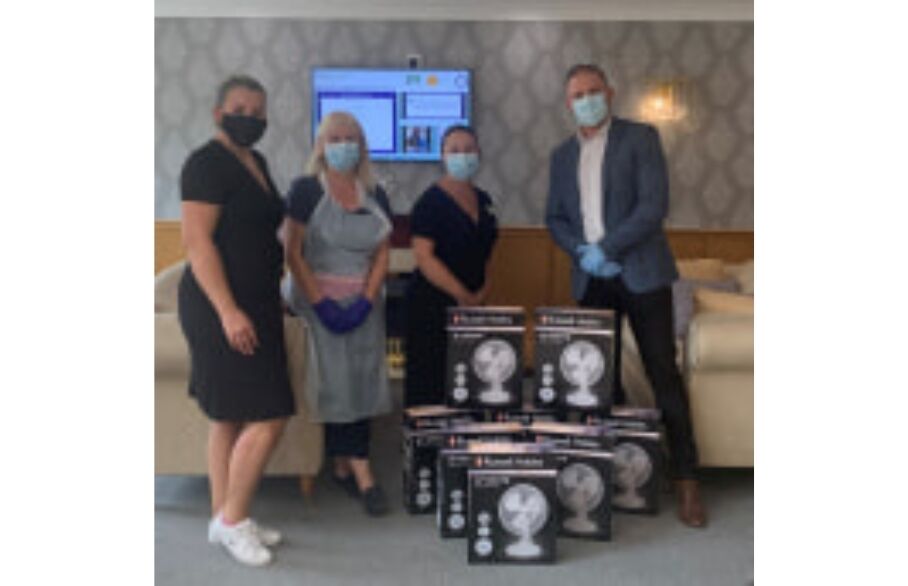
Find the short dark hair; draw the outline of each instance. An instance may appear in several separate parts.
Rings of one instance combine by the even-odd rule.
[[[457,132],[464,132],[472,136],[478,147],[479,143],[478,137],[476,132],[471,126],[458,124],[448,127],[443,134],[440,143],[440,152],[443,152],[445,143],[449,136]]]
[[[564,83],[565,87],[573,77],[581,73],[591,73],[599,76],[605,85],[609,84],[607,77],[603,69],[596,64],[588,63],[579,63],[572,66],[568,71],[565,78]]]
[[[256,79],[248,75],[242,74],[237,74],[229,77],[221,83],[217,91],[216,106],[218,107],[222,106],[228,93],[234,88],[241,87],[266,95],[265,87]]]

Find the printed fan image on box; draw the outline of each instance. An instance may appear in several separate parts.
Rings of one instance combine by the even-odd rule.
[[[615,447],[615,457],[617,465],[616,485],[618,489],[613,498],[613,505],[626,509],[643,509],[646,505],[646,501],[640,491],[652,477],[653,467],[649,456],[645,450],[636,443],[624,442]]]
[[[524,330],[524,314],[521,308],[449,308],[447,331],[448,338],[446,380],[446,393],[448,404],[457,407],[504,409],[519,407],[522,402],[522,349]]]
[[[442,449],[437,460],[437,523],[441,538],[457,538],[466,536],[465,516],[468,505],[467,478],[469,469],[554,469],[557,465],[556,461],[540,444],[514,443],[520,433],[518,424],[487,424],[482,426],[489,431],[497,428],[501,430],[499,434],[490,433],[449,436],[452,447]]]
[[[608,431],[614,438],[613,481],[614,491],[612,502],[614,510],[627,512],[657,514],[659,506],[659,485],[662,473],[663,459],[659,433],[620,428],[614,428]]]
[[[560,533],[564,535],[592,539],[606,540],[611,539],[612,453],[604,451],[557,449],[554,451],[562,461],[557,479],[556,490],[561,509],[561,524]]]
[[[584,411],[601,411],[607,408],[611,403],[615,359],[614,354],[614,312],[607,310],[581,310],[570,308],[538,308],[536,312],[536,361],[536,381],[535,404],[540,407],[557,406],[564,409]]]
[[[470,528],[468,533],[469,563],[551,563],[555,561],[557,520],[557,509],[554,498],[556,470],[469,470]]]
[[[573,532],[584,534],[594,532],[598,526],[590,520],[589,513],[601,503],[605,494],[605,484],[600,476],[593,468],[586,464],[577,462],[570,465],[563,469],[558,477],[557,492],[560,500],[574,515],[563,520],[563,526]]]
[[[540,557],[543,548],[533,540],[548,519],[550,513],[548,500],[541,490],[532,484],[520,483],[509,487],[500,497],[498,507],[498,515],[503,527],[519,539],[505,548],[506,555],[513,558],[524,559]]]

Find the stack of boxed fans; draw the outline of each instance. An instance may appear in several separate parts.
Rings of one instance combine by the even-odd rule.
[[[610,310],[539,308],[535,314],[535,376],[531,403],[524,403],[522,349],[526,325],[522,308],[453,308],[449,309],[446,389],[447,405],[415,407],[405,410],[403,437],[403,496],[406,509],[412,514],[435,513],[442,538],[467,538],[469,563],[552,563],[556,560],[556,535],[599,540],[611,540],[611,511],[657,513],[662,460],[657,410],[612,406],[615,359],[615,318]]]

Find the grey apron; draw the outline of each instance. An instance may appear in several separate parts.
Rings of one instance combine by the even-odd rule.
[[[385,294],[383,286],[366,321],[354,330],[343,334],[336,334],[325,328],[292,278],[286,278],[283,286],[284,296],[292,310],[307,320],[311,337],[306,364],[306,398],[314,422],[345,423],[388,413],[392,407],[387,374],[385,334]],[[349,306],[363,287],[375,253],[391,231],[390,223],[375,199],[366,195],[363,188],[359,186],[361,209],[354,212],[346,211],[328,192],[326,182],[322,179],[323,195],[307,223],[304,236],[304,257],[328,297],[335,298],[342,307]]]

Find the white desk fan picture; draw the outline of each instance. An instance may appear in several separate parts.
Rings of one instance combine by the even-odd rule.
[[[560,369],[566,381],[574,387],[567,394],[565,399],[568,404],[581,407],[592,407],[598,405],[599,400],[590,390],[602,377],[605,371],[605,360],[600,349],[587,340],[577,340],[567,345],[563,350],[560,357]]]
[[[472,367],[478,378],[489,386],[478,394],[479,401],[486,404],[501,404],[509,402],[511,396],[504,388],[503,384],[511,377],[517,366],[516,354],[511,345],[500,339],[493,338],[484,341],[474,349],[472,360]]]
[[[615,448],[614,455],[615,485],[619,490],[612,500],[613,504],[630,509],[643,508],[646,503],[644,499],[639,493],[639,488],[645,485],[652,475],[652,463],[648,454],[645,450],[635,443],[621,443]]]
[[[498,515],[502,525],[508,532],[517,537],[517,541],[507,546],[505,552],[510,557],[523,559],[541,556],[542,551],[541,547],[533,541],[533,537],[540,531],[547,521],[549,513],[549,506],[546,497],[537,487],[530,484],[520,483],[509,488],[500,497],[498,507]]]
[[[593,467],[581,462],[576,462],[564,468],[558,476],[557,487],[557,493],[560,500],[573,516],[563,521],[563,527],[576,533],[593,533],[598,529],[598,525],[591,520],[589,515],[602,501],[605,494],[605,485],[599,473]]]

